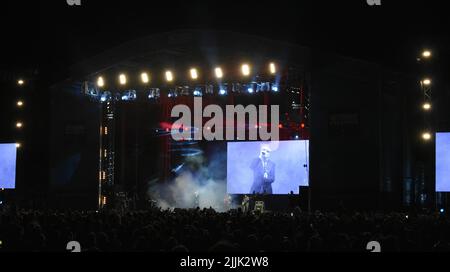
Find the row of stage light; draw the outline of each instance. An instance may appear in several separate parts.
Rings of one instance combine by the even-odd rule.
[[[18,110],[19,111],[20,111],[25,107],[25,103],[20,97],[15,103]],[[17,120],[15,124],[15,128],[20,131],[23,130],[24,126],[24,124],[21,120]],[[25,81],[24,79],[20,79],[16,81],[19,88],[23,88],[24,87],[26,82]],[[16,143],[16,147],[19,148],[21,148],[22,144],[21,143],[17,141]]]
[[[242,76],[247,77],[251,76],[252,72],[252,67],[248,64],[245,63],[241,65],[240,70]],[[219,80],[223,79],[225,76],[225,70],[221,67],[215,67],[213,70],[214,77]],[[164,73],[164,78],[166,82],[170,83],[174,82],[176,77],[175,73],[171,70],[166,70]],[[152,80],[150,73],[146,72],[142,72],[139,77],[140,81],[144,84],[149,84]],[[200,73],[199,69],[195,68],[191,68],[189,71],[189,76],[191,80],[196,80],[200,79]],[[120,73],[117,78],[117,82],[122,86],[127,85],[129,77],[124,73]],[[277,65],[272,62],[268,64],[268,73],[273,76],[277,74]],[[102,88],[106,87],[106,80],[103,76],[99,76],[96,81],[97,87]]]
[[[252,83],[244,84],[236,83],[230,84],[226,83],[217,85],[205,85],[192,87],[186,86],[176,86],[165,91],[159,88],[149,88],[144,90],[146,98],[152,100],[161,98],[163,95],[169,98],[174,98],[186,96],[190,96],[199,97],[217,94],[220,96],[225,96],[231,93],[236,94],[251,94],[263,92],[268,92],[279,93],[279,87],[277,83],[263,82],[258,83],[254,82]],[[143,91],[138,91],[134,89],[130,89],[122,91],[113,92],[105,90],[97,92],[93,89],[88,89],[88,94],[94,97],[98,97],[102,103],[114,99],[117,101],[121,100],[124,101],[132,101],[137,99],[138,94],[141,95]],[[300,94],[300,92],[290,91],[294,94]]]
[[[428,91],[426,90],[431,90],[432,82],[433,81],[429,78],[424,78],[424,79],[420,81],[421,88],[424,93],[424,101],[422,105],[422,109],[426,112],[430,112],[432,109],[431,97],[427,97],[426,92]],[[420,62],[425,62],[430,60],[432,56],[432,52],[429,50],[424,50],[421,55],[421,57],[417,59]],[[426,141],[430,141],[432,138],[432,132],[428,129],[426,129],[422,134],[422,138]]]

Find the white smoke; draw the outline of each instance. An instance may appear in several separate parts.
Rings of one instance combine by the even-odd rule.
[[[188,158],[186,164],[192,167],[184,167],[180,170],[180,174],[172,181],[151,186],[149,192],[151,198],[156,201],[157,205],[163,209],[186,208],[196,208],[195,195],[198,192],[198,207],[202,208],[212,208],[218,211],[224,211],[226,208],[224,204],[224,200],[227,195],[226,182],[222,179],[215,179],[211,174],[226,170],[226,166],[213,159],[205,166],[206,159],[201,156]]]

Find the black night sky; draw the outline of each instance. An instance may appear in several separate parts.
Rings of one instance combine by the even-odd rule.
[[[64,67],[115,46],[125,41],[156,33],[178,29],[216,29],[237,31],[324,49],[341,54],[374,62],[402,70],[410,70],[416,55],[424,47],[434,49],[438,54],[438,60],[443,63],[448,56],[445,51],[450,43],[448,31],[449,19],[442,1],[383,1],[381,6],[368,6],[365,0],[335,1],[179,1],[82,1],[81,7],[71,7],[62,1],[7,1],[1,20],[3,38],[7,36],[3,45],[2,69],[13,66],[19,70],[24,67],[37,68],[56,77],[55,71],[64,71]]]

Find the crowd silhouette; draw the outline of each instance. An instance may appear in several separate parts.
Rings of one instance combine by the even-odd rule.
[[[411,213],[407,214],[395,212],[388,213],[328,212],[304,212],[297,208],[291,213],[265,213],[243,212],[239,209],[221,213],[217,212],[212,209],[185,209],[165,210],[154,207],[149,210],[120,212],[108,210],[98,212],[9,210],[0,213],[0,239],[2,243],[0,251],[65,251],[68,241],[78,241],[84,252],[146,251],[155,252],[294,252],[298,251],[311,252],[365,252],[368,241],[378,241],[385,252],[394,251],[450,251],[450,222],[445,214],[432,212]]]

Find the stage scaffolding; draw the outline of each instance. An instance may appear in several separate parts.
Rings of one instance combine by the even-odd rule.
[[[203,91],[202,96],[207,105],[213,103],[219,95],[220,85],[205,84],[192,86],[174,86],[167,88],[152,88],[146,91],[138,90],[117,91],[111,90],[101,90],[95,86],[95,80],[84,84],[86,94],[97,100],[100,108],[99,149],[98,203],[98,208],[101,209],[106,207],[117,198],[117,191],[115,175],[116,151],[117,104],[122,102],[127,94],[129,99],[128,103],[134,103],[134,100],[145,99],[161,108],[159,116],[160,120],[166,122],[170,122],[170,114],[172,107],[180,102],[184,104],[188,97],[199,96],[193,92],[199,88]],[[280,136],[280,140],[301,139],[309,139],[309,124],[310,94],[307,80],[308,76],[303,72],[291,73],[283,75],[278,82],[270,81],[253,81],[249,83],[240,83],[236,82],[221,84],[220,86],[228,86],[226,97],[227,104],[235,104],[235,100],[242,95],[251,96],[246,92],[248,84],[254,86],[255,95],[262,93],[262,105],[271,105],[271,95],[278,95],[290,101],[294,99],[295,103],[289,104],[289,111],[295,113],[300,118],[293,118],[280,112]],[[161,149],[164,154],[162,163],[161,180],[165,180],[170,177],[171,161],[171,142],[169,137],[161,137]],[[177,94],[172,96],[167,94]]]

